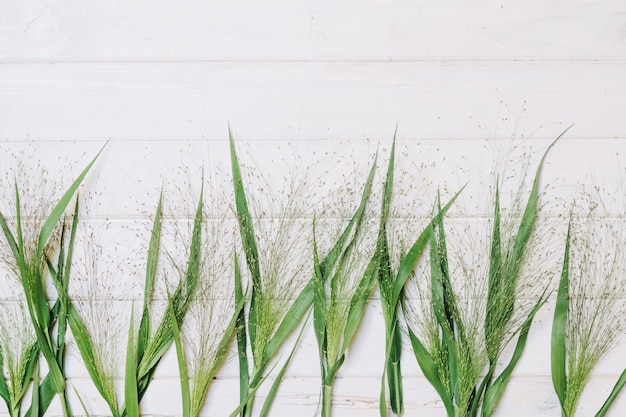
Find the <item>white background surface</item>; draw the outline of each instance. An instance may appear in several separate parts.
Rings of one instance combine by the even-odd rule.
[[[278,148],[294,141],[313,150],[342,147],[358,165],[366,164],[378,147],[385,158],[395,128],[408,165],[424,163],[427,167],[420,172],[430,194],[423,199],[432,203],[437,187],[447,185],[452,189],[488,171],[494,156],[491,143],[517,136],[538,152],[572,123],[576,123],[550,155],[544,178],[559,184],[575,184],[591,175],[594,181],[611,189],[623,171],[622,155],[626,137],[626,4],[621,1],[555,1],[377,0],[203,1],[88,0],[22,1],[0,0],[0,144],[6,155],[26,142],[34,142],[37,156],[53,165],[58,158],[79,159],[73,173],[107,141],[108,145],[88,186],[105,202],[87,220],[100,221],[108,217],[120,229],[142,219],[137,213],[154,206],[164,177],[176,175],[178,165],[227,170],[227,127],[230,122],[239,146],[250,151],[258,162],[278,154]],[[384,352],[384,333],[380,305],[374,297],[336,383],[334,412],[336,416],[376,416]],[[525,353],[496,415],[509,417],[561,415],[549,374],[549,337],[553,303],[547,304],[534,324]],[[316,342],[311,332],[305,335],[270,415],[280,416],[312,416],[318,411],[319,377]],[[403,358],[406,416],[444,416],[444,410],[434,390],[425,382],[408,347]],[[178,375],[173,354],[162,365],[141,407],[144,415],[180,415]],[[599,365],[582,400],[579,415],[590,415],[597,410],[625,365],[623,344]],[[237,365],[231,359],[211,386],[205,416],[229,415],[238,401]],[[95,416],[109,413],[74,353],[70,366],[71,380]],[[615,403],[611,416],[626,413],[626,399]],[[457,170],[457,166],[469,167],[470,174]],[[48,414],[61,413],[55,404]],[[557,188],[566,196],[568,187]]]

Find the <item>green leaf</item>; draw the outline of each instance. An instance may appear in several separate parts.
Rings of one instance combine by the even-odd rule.
[[[324,282],[324,277],[322,273],[319,258],[317,243],[315,236],[315,222],[314,220],[313,229],[314,275],[314,290],[313,313],[314,315],[313,322],[315,334],[317,340],[320,364],[321,379],[324,380],[327,374],[327,361],[328,363],[326,343],[327,345],[326,330],[326,313],[327,307],[326,292]]]
[[[276,376],[269,391],[267,395],[260,413],[258,417],[267,417],[272,404],[273,404],[279,386],[283,379],[288,366],[290,363],[300,343],[303,334],[306,327],[306,321],[305,321],[292,348],[288,357],[284,363],[280,370]]]
[[[194,381],[194,387],[191,398],[191,417],[198,417],[208,390],[209,385],[213,378],[224,361],[227,357],[232,338],[236,330],[238,318],[244,307],[246,298],[242,297],[235,305],[234,313],[223,335],[215,355],[216,358],[223,358],[214,363],[211,369],[204,375]]]
[[[33,373],[33,386],[31,402],[31,415],[40,416],[40,409],[39,388],[38,390],[40,376],[39,369],[39,362],[36,362]]]
[[[507,277],[515,277],[521,265],[520,261],[523,255],[524,249],[534,226],[537,210],[537,205],[539,194],[539,183],[544,163],[550,150],[554,147],[557,142],[571,127],[571,125],[557,137],[548,147],[544,153],[540,161],[536,171],[530,195],[525,208],[515,240],[511,256],[507,265],[506,273]]]
[[[520,328],[518,339],[514,352],[508,364],[502,372],[491,385],[487,387],[483,401],[482,412],[482,417],[488,417],[493,414],[500,400],[516,366],[524,351],[529,331],[536,314],[548,299],[542,296],[540,300],[533,308]]]
[[[95,353],[95,347],[91,337],[84,323],[71,303],[68,310],[68,321],[77,346],[90,377],[95,386],[109,407],[113,415],[117,415],[118,411],[118,407],[110,376],[106,375],[105,371],[100,359]]]
[[[238,311],[236,325],[237,347],[238,351],[240,388],[240,400],[243,404],[245,398],[248,396],[249,379],[249,364],[247,354],[246,322],[245,317],[245,309],[243,308]],[[234,257],[235,298],[237,304],[245,304],[245,297],[242,287],[241,276],[238,259],[235,252]]]
[[[53,387],[53,383],[50,374],[48,373],[41,384],[39,386],[39,403],[34,409],[31,404],[31,406],[24,415],[24,417],[32,417],[36,416],[38,417],[45,412],[56,395],[56,391],[54,391]],[[35,414],[39,412],[39,415]]]
[[[567,385],[566,362],[567,358],[566,341],[566,329],[568,317],[569,299],[568,289],[569,285],[569,267],[570,245],[570,238],[571,224],[568,228],[562,271],[557,294],[557,298],[552,326],[551,343],[551,370],[553,385],[562,408],[563,408],[566,400]]]
[[[0,397],[4,400],[6,404],[8,409],[11,410],[12,408],[11,400],[11,396],[9,390],[9,388],[5,379],[6,378],[0,378]],[[1,348],[0,349],[0,364],[4,364],[4,359]]]
[[[74,386],[74,391],[78,399],[84,412],[86,417],[91,417],[91,416],[82,398]]]
[[[137,384],[137,366],[135,352],[134,319],[134,307],[131,311],[131,314],[129,322],[129,329],[126,353],[125,378],[125,402],[124,407],[127,417],[139,417],[139,402]]]
[[[179,376],[181,388],[182,406],[182,417],[190,417],[190,405],[191,399],[187,364],[185,358],[184,351],[181,340],[181,331],[176,320],[171,298],[168,293],[168,308],[170,311],[172,329],[176,352],[179,371]]]
[[[604,417],[607,413],[615,400],[618,396],[626,383],[626,368],[620,376],[613,389],[609,396],[601,408],[595,416],[596,417]]]
[[[249,269],[253,280],[253,287],[259,287],[261,283],[261,276],[258,251],[255,236],[253,224],[248,205],[239,163],[236,153],[233,137],[229,127],[229,134],[232,172],[237,216],[240,227],[240,233],[247,263]]]
[[[428,380],[435,389],[439,395],[449,416],[455,416],[453,402],[443,381],[441,381],[438,366],[428,351],[409,327],[408,331],[413,350],[419,366],[427,380]]]
[[[343,341],[340,353],[344,355],[356,332],[363,316],[366,304],[376,282],[378,265],[379,261],[374,257],[369,263],[365,272],[359,283],[357,288],[350,302],[348,314],[343,334]]]
[[[154,217],[148,249],[146,267],[146,274],[144,288],[144,296],[142,314],[137,337],[137,358],[140,363],[143,359],[143,357],[150,338],[150,319],[149,308],[153,293],[157,270],[161,237],[162,221],[162,208],[163,194],[161,191]]]

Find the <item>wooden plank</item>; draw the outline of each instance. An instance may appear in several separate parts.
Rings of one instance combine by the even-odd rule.
[[[66,140],[225,140],[228,122],[239,140],[344,140],[357,139],[390,140],[397,124],[401,137],[435,139],[501,138],[513,135],[547,139],[554,138],[573,122],[577,123],[565,137],[593,140],[626,137],[621,109],[626,108],[626,78],[622,76],[626,69],[626,64],[573,63],[486,63],[464,64],[390,63],[277,63],[235,64],[205,63],[169,64],[116,64],[0,65],[0,138],[14,140],[23,138]]]
[[[394,0],[382,3],[375,0],[337,2],[322,0],[260,2],[252,0],[186,1],[183,6],[165,0],[124,3],[113,0],[89,0],[78,3],[68,0],[51,3],[37,0],[26,0],[18,3],[2,0],[3,23],[0,29],[0,60],[7,62],[39,61],[150,60],[310,60],[462,60],[613,59],[622,60],[626,55],[624,3],[618,0],[603,1],[579,0],[566,3],[518,0],[505,3],[478,3],[468,0],[459,0],[443,3],[433,0],[417,3],[410,0]]]

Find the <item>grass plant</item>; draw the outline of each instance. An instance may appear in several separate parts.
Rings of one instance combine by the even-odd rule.
[[[537,262],[528,258],[532,245],[538,210],[540,176],[547,153],[556,143],[558,137],[545,152],[535,173],[530,191],[522,205],[515,204],[523,194],[513,201],[513,210],[505,218],[500,203],[500,182],[496,181],[491,232],[487,239],[479,237],[478,242],[471,239],[471,247],[449,251],[448,231],[445,226],[440,202],[430,232],[429,279],[419,283],[423,300],[419,307],[412,309],[407,299],[404,310],[408,320],[408,332],[418,364],[441,398],[448,416],[489,416],[493,414],[516,365],[521,357],[534,316],[547,299],[547,287],[527,262]],[[501,356],[508,344],[517,337],[513,353],[502,368]],[[452,245],[463,243],[463,238],[475,233],[464,227],[459,238],[452,240]],[[487,250],[482,250],[479,242],[485,242]],[[482,258],[483,253],[489,254],[487,258]]]
[[[404,288],[407,281],[413,272],[429,242],[431,227],[428,226],[418,233],[416,238],[407,245],[395,239],[399,236],[392,236],[389,229],[393,226],[390,216],[394,185],[395,157],[395,135],[394,135],[382,198],[379,229],[376,245],[376,253],[378,265],[376,270],[385,327],[385,342],[386,349],[385,368],[380,397],[380,416],[387,416],[387,411],[386,391],[389,390],[391,411],[398,416],[403,414],[403,395],[401,365],[402,339],[402,332],[398,315],[400,307],[400,302],[404,295]],[[449,209],[458,195],[458,193],[442,209],[442,214]]]
[[[286,199],[278,208],[277,217],[264,224],[259,223],[258,211],[255,219],[251,213],[238,158],[236,154],[233,137],[229,129],[232,174],[235,196],[235,207],[246,265],[251,278],[250,290],[244,290],[241,280],[241,272],[237,262],[235,267],[237,304],[242,303],[247,292],[251,295],[247,308],[239,313],[237,321],[237,338],[240,373],[240,403],[230,416],[247,417],[251,415],[256,392],[266,378],[269,367],[284,342],[299,325],[312,304],[312,266],[308,269],[302,256],[310,239],[305,235],[303,225],[299,219],[303,214],[296,199],[303,197],[299,193],[300,184],[290,182],[284,195]],[[283,375],[295,351],[296,343],[281,367],[267,396],[259,415],[267,415]],[[257,207],[259,212],[264,208]],[[249,359],[253,362],[250,368]]]
[[[596,365],[615,345],[619,336],[623,333],[626,321],[626,307],[623,302],[626,271],[626,253],[623,249],[626,242],[624,215],[612,216],[602,210],[601,198],[587,196],[576,202],[570,219],[552,329],[551,360],[553,385],[559,400],[563,417],[575,417],[581,396]],[[605,416],[626,383],[626,370],[624,370],[606,401],[595,415],[599,417]]]
[[[315,274],[313,279],[314,287],[314,298],[313,302],[314,326],[319,352],[322,386],[322,404],[321,413],[322,417],[330,417],[332,410],[332,394],[335,378],[345,359],[345,354],[358,328],[369,296],[376,282],[376,274],[378,266],[378,258],[375,253],[375,244],[372,233],[367,234],[371,223],[365,214],[375,170],[375,162],[366,180],[361,198],[361,203],[343,231],[339,235],[329,251],[321,258],[318,250],[315,220],[313,225]]]
[[[274,226],[269,229],[260,222],[262,207],[253,216],[246,191],[232,136],[230,132],[231,164],[235,197],[235,205],[244,255],[251,282],[249,291],[250,299],[247,309],[241,312],[238,319],[237,334],[240,374],[240,404],[230,416],[250,417],[256,392],[267,377],[267,372],[276,365],[273,360],[288,337],[300,326],[300,337],[304,328],[300,323],[310,309],[314,299],[315,287],[313,262],[308,262],[313,252],[310,224],[298,220],[308,214],[302,205],[304,200],[299,182],[287,181],[287,188],[281,195],[286,199],[279,206],[277,216],[269,224]],[[278,387],[297,346],[297,340],[288,356],[278,370],[259,415],[264,417],[268,413]],[[343,242],[365,210],[366,198],[362,198],[358,209],[339,239]],[[239,300],[246,295],[242,285],[238,285],[236,290]],[[338,245],[328,252],[335,257],[340,250]],[[371,188],[371,178],[365,186],[366,191]],[[258,192],[269,193],[267,189],[260,188]],[[249,352],[251,353],[252,365],[249,364]],[[236,276],[241,272],[237,267]]]
[[[235,304],[235,278],[234,263],[234,237],[228,220],[223,218],[211,218],[205,215],[202,220],[202,249],[199,254],[200,264],[197,288],[189,306],[189,311],[182,325],[178,326],[177,321],[172,321],[180,375],[183,410],[183,417],[199,417],[210,385],[219,368],[228,356],[228,349],[236,330],[236,322],[244,303],[244,298],[239,296],[239,302]],[[186,264],[180,262],[180,256],[170,256],[174,269],[183,278],[187,268]],[[218,196],[212,196],[212,200],[217,203]],[[170,301],[168,309],[174,308]],[[188,259],[189,255],[184,255],[182,259]],[[191,252],[189,247],[185,252]]]
[[[56,289],[69,302],[68,321],[80,353],[91,378],[99,392],[107,404],[114,417],[134,417],[139,415],[139,403],[147,391],[159,362],[174,340],[176,328],[181,326],[194,294],[200,272],[201,235],[202,211],[201,197],[195,213],[188,260],[184,275],[173,290],[170,300],[170,306],[158,321],[151,315],[154,305],[154,290],[159,268],[159,257],[161,250],[161,241],[163,209],[161,196],[158,202],[154,217],[147,253],[143,297],[139,325],[135,332],[135,315],[133,306],[128,323],[124,372],[124,403],[120,405],[113,382],[115,375],[111,375],[111,367],[106,364],[107,357],[99,355],[103,350],[96,344],[98,336],[87,326],[85,317],[81,315],[74,301],[69,301],[68,290],[61,287]],[[69,245],[65,253],[68,260],[72,259],[74,245]],[[78,217],[76,213],[72,230],[76,230]],[[96,280],[102,277],[91,277]]]
[[[67,399],[64,371],[66,318],[67,305],[60,298],[51,305],[48,299],[46,280],[50,271],[53,279],[62,282],[67,282],[66,269],[63,264],[64,218],[67,208],[82,182],[100,154],[102,149],[83,170],[57,201],[52,198],[47,200],[42,204],[29,205],[23,203],[31,198],[36,202],[38,197],[24,195],[16,176],[13,184],[14,204],[11,217],[0,212],[0,223],[9,253],[5,258],[12,266],[23,290],[24,300],[37,341],[37,349],[29,349],[29,363],[23,371],[32,370],[36,363],[34,356],[41,352],[48,366],[48,374],[40,385],[36,386],[38,404],[31,404],[32,410],[27,411],[28,416],[37,409],[37,414],[46,410],[55,394],[60,394],[64,416],[72,415]],[[23,374],[11,382],[11,390],[17,392],[23,389],[25,380],[31,376]],[[56,271],[52,266],[51,258],[57,250],[60,253]],[[44,189],[31,190],[43,196],[49,196],[50,190]],[[18,395],[13,395],[11,407],[16,413]],[[0,391],[5,391],[5,395],[10,393],[2,387]],[[44,179],[41,184],[47,184]],[[22,382],[17,384],[19,378]]]

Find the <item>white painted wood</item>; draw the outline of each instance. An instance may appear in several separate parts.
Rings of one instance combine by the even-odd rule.
[[[398,125],[397,205],[393,214],[418,217],[410,226],[424,225],[439,188],[446,199],[468,182],[447,224],[453,229],[469,224],[483,228],[488,209],[475,202],[487,201],[492,171],[518,174],[520,157],[532,149],[534,165],[547,145],[571,123],[576,123],[548,156],[542,182],[553,201],[544,215],[556,234],[548,246],[558,270],[566,210],[577,183],[595,183],[615,194],[623,192],[626,134],[623,111],[626,106],[626,9],[621,0],[517,1],[490,4],[467,0],[416,2],[412,0],[326,1],[187,0],[182,2],[91,0],[80,1],[0,0],[0,209],[6,210],[12,195],[13,154],[30,151],[62,184],[70,181],[107,141],[107,146],[80,191],[87,208],[81,221],[99,231],[105,254],[117,260],[111,292],[99,305],[128,317],[131,300],[140,298],[145,250],[150,221],[161,188],[165,191],[169,222],[186,220],[194,206],[204,172],[206,189],[225,197],[211,213],[218,218],[225,216],[236,235],[232,208],[227,128],[231,126],[249,188],[284,195],[284,177],[295,168],[312,167],[305,175],[321,195],[339,196],[336,185],[349,183],[353,193],[360,187],[375,153],[379,151],[379,173],[374,186],[380,188],[393,132]],[[384,350],[384,330],[380,301],[375,291],[336,383],[334,416],[377,416]],[[496,416],[501,417],[560,416],[550,377],[550,335],[554,301],[553,297],[535,319],[526,349]],[[316,340],[309,322],[270,416],[315,415],[319,410],[319,372]],[[173,349],[168,352],[142,405],[142,416],[181,415],[177,365]],[[421,373],[407,342],[402,356],[407,416],[443,416],[446,410]],[[581,402],[579,415],[593,415],[625,366],[623,342],[598,364]],[[228,416],[238,402],[238,368],[234,346],[211,388],[203,416]],[[70,341],[67,369],[70,384],[77,389],[92,416],[111,414],[90,380],[75,345]],[[527,138],[523,146],[508,155],[506,138]],[[78,299],[86,295],[77,265],[73,293]],[[624,415],[626,400],[622,395],[609,416]],[[69,390],[74,414],[83,414],[75,393]],[[285,359],[296,336],[288,340],[279,358]],[[47,415],[63,415],[56,399]],[[267,385],[260,390],[255,412],[259,413]],[[310,225],[311,212],[301,217],[300,224]],[[158,282],[157,297],[163,301],[163,283]],[[259,171],[267,174],[267,185],[257,178]],[[265,207],[267,215],[275,214],[275,207]],[[117,389],[124,389],[119,371]],[[616,203],[611,212],[624,210]]]
[[[398,124],[402,137],[433,139],[493,138],[513,134],[553,139],[572,123],[577,123],[566,137],[594,140],[626,137],[620,110],[626,106],[624,72],[624,64],[584,63],[445,63],[266,63],[244,64],[202,63],[172,64],[85,64],[0,65],[0,138],[14,140],[29,136],[36,140],[170,140],[225,139],[228,122],[240,140],[337,140],[358,139],[389,140]]]
[[[505,60],[599,59],[622,60],[626,55],[624,4],[618,0],[605,1],[581,0],[570,2],[517,1],[502,3],[478,3],[467,0],[456,0],[451,2],[396,0],[383,3],[372,0],[357,2],[345,0],[338,2],[323,0],[288,1],[218,0],[210,2],[189,0],[179,3],[156,1],[119,2],[114,0],[62,1],[52,3],[38,0],[26,0],[19,3],[3,0],[0,4],[3,16],[0,31],[0,58],[6,62],[36,61],[219,60],[457,60]]]

